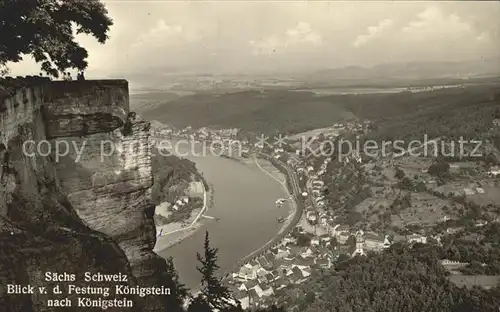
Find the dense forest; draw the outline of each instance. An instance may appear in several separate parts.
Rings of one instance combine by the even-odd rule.
[[[195,128],[206,126],[229,128],[239,128],[245,131],[256,133],[295,133],[321,127],[331,126],[335,122],[352,116],[352,114],[334,102],[316,96],[311,92],[296,92],[283,90],[279,91],[274,90],[265,92],[253,91],[246,91],[219,95],[211,94],[198,94],[182,97],[151,109],[139,112],[145,119],[156,120],[178,127],[185,127],[190,125]]]
[[[282,312],[286,311],[309,312],[389,312],[397,311],[418,312],[424,311],[437,312],[495,312],[500,306],[500,290],[499,285],[488,290],[473,286],[469,288],[461,288],[449,281],[450,274],[438,261],[451,252],[449,246],[440,247],[430,244],[416,244],[412,246],[402,243],[398,243],[381,253],[370,253],[366,256],[346,257],[339,258],[332,269],[315,272],[306,283],[294,289],[289,289],[286,300],[288,307],[271,307],[254,311]],[[190,296],[189,292],[179,279],[171,258],[167,260],[167,270],[162,277],[164,285],[171,288],[173,294],[165,298],[168,312],[212,312],[214,308],[224,312],[243,312],[241,306],[233,301],[231,293],[218,276],[217,249],[210,246],[208,231],[205,238],[205,253],[198,254],[200,279],[202,287],[201,293],[195,297]],[[493,242],[498,249],[499,225],[486,228],[484,234],[492,234],[488,241]],[[182,303],[187,298],[190,303],[186,310],[182,307]]]
[[[321,272],[313,277],[301,291],[294,294],[295,304],[294,311],[317,312],[383,312],[402,311],[411,312],[415,311],[444,312],[489,312],[498,311],[500,304],[500,288],[496,287],[490,290],[474,287],[470,290],[457,287],[448,280],[448,272],[438,263],[439,257],[428,249],[427,245],[418,245],[412,248],[406,245],[398,244],[380,254],[372,254],[365,257],[357,257],[336,264],[335,270]]]
[[[442,258],[469,263],[468,265],[461,270],[464,274],[471,275],[500,275],[500,224],[496,223],[491,223],[482,227],[469,226],[460,232],[449,236],[442,240],[442,246],[435,248],[435,252],[441,255]]]
[[[182,195],[188,184],[192,180],[192,176],[196,169],[195,163],[187,159],[176,157],[178,156],[161,154],[156,148],[152,148],[152,170],[154,183],[152,189],[152,197],[155,205],[159,205],[164,202],[172,202],[177,198]]]
[[[246,91],[219,95],[211,94],[198,94],[181,97],[140,112],[145,119],[158,120],[177,127],[184,127],[190,125],[194,127],[213,126],[232,128],[236,127],[246,131],[257,133],[297,133],[317,128],[328,127],[339,121],[352,118],[372,120],[377,125],[370,137],[387,140],[415,138],[422,139],[423,134],[427,134],[431,137],[443,136],[454,137],[460,136],[477,138],[491,127],[495,108],[500,105],[500,87],[496,85],[477,85],[464,88],[444,89],[416,93],[404,92],[392,94],[340,95],[318,96],[311,92],[299,92],[280,90],[262,91]]]
[[[375,127],[368,135],[367,139],[390,140],[409,140],[417,139],[422,140],[426,133],[429,138],[444,137],[457,139],[461,137],[472,139],[481,139],[492,128],[496,110],[500,107],[500,85],[480,85],[461,89],[447,89],[416,93],[402,93],[394,95],[370,95],[368,101],[368,96],[360,96],[359,98],[345,97],[343,101],[345,109],[350,110],[358,116],[375,122]]]

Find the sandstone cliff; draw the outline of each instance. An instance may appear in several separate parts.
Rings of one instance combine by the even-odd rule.
[[[87,81],[53,82],[46,79],[34,78],[0,80],[0,311],[56,311],[61,309],[46,307],[46,298],[42,295],[11,296],[5,294],[5,286],[10,283],[46,286],[43,276],[46,271],[74,273],[81,277],[84,272],[121,273],[133,276],[127,284],[158,285],[160,272],[164,270],[165,261],[152,252],[156,240],[154,220],[154,206],[151,200],[152,177],[149,138],[149,122],[132,122],[129,133],[124,130],[129,113],[127,81]],[[163,311],[161,296],[148,296],[143,298],[132,297],[135,307],[126,311]],[[66,311],[90,311],[87,309],[74,307]],[[75,284],[87,285],[79,279]],[[124,311],[122,307],[108,311]]]

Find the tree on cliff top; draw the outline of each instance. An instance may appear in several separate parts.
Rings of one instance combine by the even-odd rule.
[[[180,280],[177,272],[174,265],[173,259],[174,258],[170,257],[166,259],[166,270],[161,275],[162,281],[162,285],[170,289],[171,293],[170,295],[164,297],[165,311],[172,312],[180,312],[184,311],[183,306],[184,301],[189,295],[189,290]]]
[[[42,70],[51,76],[59,77],[59,73],[71,68],[75,68],[79,70],[84,70],[88,64],[86,60],[88,56],[87,50],[74,40],[73,24],[76,28],[76,35],[81,33],[92,35],[101,43],[105,43],[108,38],[107,34],[110,27],[113,23],[103,3],[98,0],[1,0],[0,5],[0,72],[5,71],[7,62],[18,62],[22,60],[24,55],[31,55],[37,63],[41,63]]]
[[[232,307],[231,300],[231,294],[228,288],[223,284],[221,279],[216,275],[219,268],[217,263],[218,255],[217,257],[218,249],[210,246],[208,230],[206,233],[204,245],[204,255],[197,254],[198,261],[201,263],[201,267],[197,267],[198,270],[202,275],[201,285],[202,283],[201,295],[197,299],[200,305],[202,300],[210,307],[214,309],[223,310]]]

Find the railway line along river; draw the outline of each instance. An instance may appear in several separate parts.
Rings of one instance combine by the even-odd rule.
[[[201,155],[201,143],[194,146],[195,153],[188,150],[194,148],[183,145],[185,150],[179,151],[180,147],[175,151],[182,157],[192,160],[214,190],[213,204],[205,214],[219,219],[218,221],[203,219],[204,225],[195,233],[178,244],[157,252],[162,258],[172,256],[181,281],[194,291],[200,284],[201,277],[196,268],[199,264],[195,253],[203,251],[205,230],[209,231],[211,245],[219,249],[219,262],[221,273],[231,270],[244,257],[260,248],[273,238],[279,231],[282,225],[276,221],[281,217],[286,218],[292,209],[287,201],[280,209],[276,205],[276,199],[281,197],[285,198],[289,197],[280,183],[264,172],[253,162],[240,162],[215,155]]]

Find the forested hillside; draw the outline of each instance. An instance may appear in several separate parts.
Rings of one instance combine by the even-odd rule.
[[[160,154],[156,148],[152,148],[152,167],[154,182],[152,189],[152,197],[155,205],[159,205],[164,202],[172,202],[185,192],[184,191],[192,180],[192,176],[196,169],[195,163],[187,159],[180,158],[173,155]]]
[[[371,138],[389,140],[401,139],[402,140],[423,139],[423,135],[427,134],[430,138],[443,136],[454,138],[464,137],[478,139],[491,128],[495,110],[500,107],[500,85],[473,86],[462,89],[444,89],[427,92],[411,93],[403,93],[392,95],[365,95],[356,97],[345,96],[342,101],[344,108],[363,118],[374,121],[376,125],[367,137]]]
[[[500,304],[500,288],[495,288],[491,290],[476,288],[469,290],[455,286],[449,281],[445,270],[438,262],[439,258],[427,247],[420,245],[412,249],[404,245],[395,245],[388,250],[381,254],[372,254],[365,258],[359,257],[337,264],[336,271],[323,272],[314,277],[298,294],[294,294],[296,303],[294,311],[319,312],[374,312],[391,311],[419,312],[423,311],[432,312],[491,312],[498,311]]]
[[[140,112],[143,117],[150,120],[156,120],[177,127],[191,126],[195,128],[206,126],[229,128],[239,128],[247,131],[259,133],[272,133],[276,132],[285,133],[294,133],[331,125],[335,122],[352,116],[352,114],[344,109],[335,102],[318,97],[311,92],[271,91],[262,92],[256,91],[245,91],[220,95],[212,94],[199,94],[182,97],[151,109]]]
[[[485,131],[491,124],[494,107],[500,105],[500,84],[469,86],[463,89],[459,88],[443,89],[428,92],[354,95],[340,95],[320,96],[310,92],[278,91],[247,91],[224,94],[198,94],[182,97],[140,112],[143,117],[150,120],[157,120],[178,127],[191,126],[195,128],[207,126],[230,128],[238,128],[255,133],[297,133],[313,129],[332,126],[336,122],[352,118],[374,120],[380,126],[370,135],[377,138],[392,139],[397,134],[399,138],[421,137],[424,132],[430,136],[449,135],[470,137]]]

